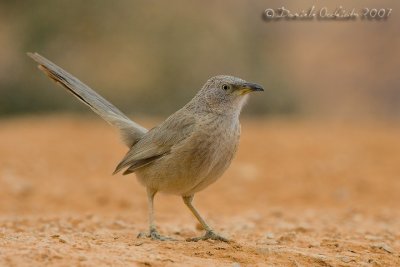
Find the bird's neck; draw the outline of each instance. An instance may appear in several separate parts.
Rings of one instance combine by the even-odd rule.
[[[248,97],[244,96],[233,101],[230,100],[228,101],[224,99],[218,101],[218,104],[211,101],[207,101],[207,99],[202,97],[195,97],[184,107],[189,111],[193,112],[197,114],[206,113],[211,113],[232,118],[233,119],[238,119],[242,109],[246,102]]]

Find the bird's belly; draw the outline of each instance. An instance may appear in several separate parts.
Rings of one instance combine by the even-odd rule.
[[[136,174],[140,182],[146,186],[156,190],[168,193],[182,195],[190,195],[203,189],[218,179],[229,166],[236,151],[239,136],[232,132],[232,137],[228,135],[218,141],[217,138],[196,138],[192,140],[185,145],[177,148],[169,154],[144,167],[137,170]]]

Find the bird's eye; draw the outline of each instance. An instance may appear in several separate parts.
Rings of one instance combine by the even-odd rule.
[[[223,91],[224,90],[228,90],[230,87],[229,85],[225,84],[223,85],[222,86]]]

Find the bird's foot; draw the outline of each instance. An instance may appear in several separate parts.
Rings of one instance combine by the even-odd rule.
[[[177,240],[169,237],[167,237],[163,236],[158,233],[157,230],[153,229],[148,233],[144,233],[142,232],[138,234],[137,238],[149,238],[153,240],[166,241],[175,241]]]
[[[205,235],[204,235],[200,237],[190,238],[186,239],[186,241],[191,242],[197,242],[201,240],[209,240],[209,239],[218,241],[229,242],[229,240],[228,239],[217,234],[213,231],[211,230],[207,230],[209,231],[206,231]]]

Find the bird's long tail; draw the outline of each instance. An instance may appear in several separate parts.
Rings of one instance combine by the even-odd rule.
[[[147,131],[147,129],[129,119],[129,118],[113,105],[93,90],[78,79],[52,62],[37,53],[28,53],[28,55],[39,64],[38,68],[44,72],[51,79],[60,84],[81,101],[91,108],[96,113],[109,123],[117,127],[120,131],[123,141],[127,146],[132,147]]]

